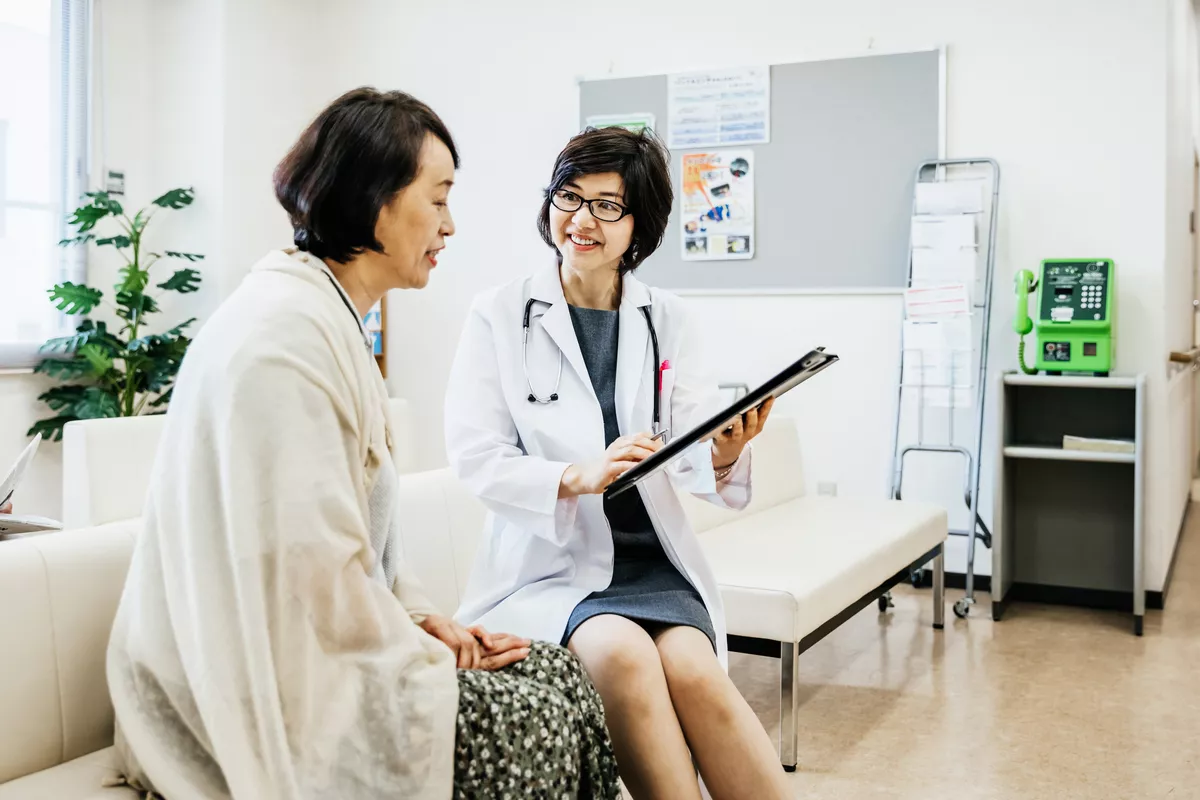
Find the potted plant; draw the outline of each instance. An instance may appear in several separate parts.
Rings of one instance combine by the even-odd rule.
[[[125,260],[111,302],[105,303],[103,292],[85,284],[62,282],[48,291],[52,302],[65,314],[86,316],[103,303],[111,308],[121,323],[113,331],[105,321],[82,320],[73,335],[49,339],[40,350],[48,355],[34,370],[69,383],[51,388],[39,396],[55,415],[37,422],[27,433],[58,441],[66,424],[76,420],[165,412],[175,378],[191,340],[182,332],[196,320],[191,318],[161,334],[145,334],[147,316],[160,312],[158,300],[164,292],[190,293],[199,290],[200,272],[187,266],[175,270],[167,279],[152,286],[151,271],[162,258],[194,263],[204,256],[176,251],[150,252],[143,249],[144,233],[159,209],[183,209],[194,201],[194,191],[188,187],[169,191],[129,218],[119,202],[106,192],[86,193],[85,201],[67,220],[76,235],[59,243],[63,246],[85,246],[90,242],[103,247],[114,247]],[[112,235],[97,239],[96,226],[106,219],[120,230]]]

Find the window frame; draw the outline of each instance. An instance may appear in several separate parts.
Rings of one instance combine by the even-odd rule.
[[[6,178],[0,163],[0,202],[7,208],[46,210],[57,216],[56,233],[59,239],[69,238],[71,232],[65,217],[88,188],[90,167],[92,74],[92,0],[53,0],[51,40],[57,42],[58,52],[52,57],[55,66],[52,82],[55,115],[52,123],[58,134],[57,166],[54,173],[54,203],[9,202],[5,196]],[[61,248],[54,262],[44,265],[47,289],[61,281],[85,282],[87,275],[87,247]],[[26,371],[37,365],[45,357],[39,352],[44,341],[0,339],[0,370]],[[57,335],[71,330],[73,319],[53,308],[47,297],[46,314],[57,323]],[[0,145],[6,144],[0,136]]]

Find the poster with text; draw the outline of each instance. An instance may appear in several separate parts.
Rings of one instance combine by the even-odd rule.
[[[753,258],[755,249],[754,218],[754,155],[752,150],[740,149],[683,155],[682,159],[681,182],[682,214],[681,219],[682,241],[682,257],[684,261],[717,260],[743,260]]]
[[[669,145],[671,149],[694,149],[767,143],[770,139],[770,67],[762,66],[676,74],[668,77],[668,113]]]

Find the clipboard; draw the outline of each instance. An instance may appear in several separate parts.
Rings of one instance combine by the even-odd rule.
[[[20,455],[8,473],[0,483],[0,508],[6,506],[15,493],[16,489],[35,458],[42,436],[38,433]],[[61,530],[63,526],[60,522],[41,516],[0,514],[0,539],[10,534],[30,533]]]
[[[738,417],[774,397],[779,397],[838,361],[838,357],[819,346],[743,397],[687,432],[674,438],[664,447],[618,477],[605,491],[606,496],[615,497],[668,466],[692,446],[713,437],[727,427]]]
[[[8,473],[0,484],[0,508],[4,507],[13,496],[15,491],[35,457],[42,438],[41,433],[35,435],[31,442],[29,443],[13,465]]]

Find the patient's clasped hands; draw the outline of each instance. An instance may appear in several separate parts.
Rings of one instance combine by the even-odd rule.
[[[448,646],[456,656],[458,669],[477,669],[494,671],[518,662],[528,657],[531,641],[509,634],[494,634],[488,632],[480,626],[465,628],[452,619],[438,615],[429,615],[419,624],[422,629]]]

